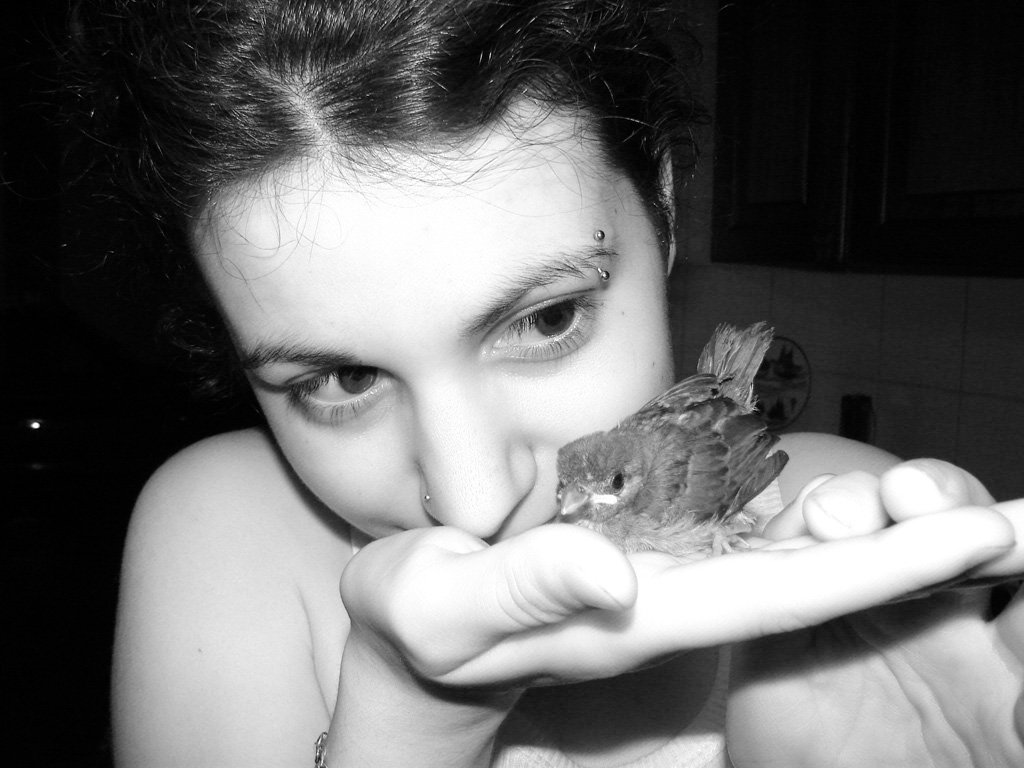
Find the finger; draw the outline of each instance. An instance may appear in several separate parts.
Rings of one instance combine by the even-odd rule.
[[[820,543],[822,543],[808,534],[777,541],[773,541],[763,544],[754,538],[755,548],[762,548],[768,551],[782,551],[787,550],[800,549]],[[752,541],[748,537],[747,541]]]
[[[442,683],[465,664],[511,635],[560,622],[567,617],[596,608],[613,612],[631,604],[636,598],[636,576],[626,556],[603,536],[574,525],[544,525],[490,547],[479,540],[451,527],[408,531],[373,542],[352,559],[342,576],[342,597],[354,623],[385,639],[421,675]],[[507,682],[510,678],[497,669],[491,682]]]
[[[879,494],[879,479],[874,475],[860,470],[839,475],[813,489],[804,500],[803,513],[809,533],[819,539],[825,541],[862,535],[885,528],[890,521]]]
[[[761,534],[765,538],[775,540],[791,539],[805,535],[808,531],[803,512],[803,505],[809,493],[825,482],[834,477],[831,473],[814,478],[805,485],[795,499],[787,505],[765,525]]]
[[[492,546],[457,529],[446,527],[408,531],[374,541],[362,549],[346,568],[342,578],[343,597],[349,610],[367,614],[386,624],[393,615],[411,615],[458,610],[473,613],[476,625],[485,625],[495,632],[509,632],[554,621],[577,611],[592,608],[618,610],[633,603],[636,593],[636,577],[626,556],[605,537],[579,526],[558,525],[541,526]],[[381,592],[397,605],[381,615]]]
[[[689,596],[690,633],[706,633],[701,642],[715,645],[743,635],[750,637],[806,627],[886,601],[913,590],[944,581],[1003,554],[1013,546],[1015,532],[1002,516],[984,508],[966,508],[915,519],[865,536],[846,538],[794,550],[757,551],[703,562],[706,568],[722,570],[720,575],[704,574],[705,588],[698,597]],[[714,608],[729,599],[734,610],[723,612]],[[644,599],[643,591],[637,606],[638,612]],[[745,588],[737,591],[738,582]]]
[[[967,572],[956,576],[944,583],[933,585],[916,593],[905,595],[906,598],[912,599],[950,590],[984,590],[1018,581],[1024,578],[1024,499],[990,505],[992,510],[1001,514],[1013,531],[1014,543],[1007,551]],[[1020,637],[1022,653],[1020,657],[1024,658],[1024,605],[1020,605],[1014,610],[1008,610],[1005,614],[1006,621],[1016,627]]]
[[[555,626],[517,635],[497,645],[460,670],[463,682],[491,677],[499,669],[516,676],[528,677],[543,674],[567,679],[616,674],[656,658],[687,649],[725,644],[815,625],[836,617],[880,604],[911,591],[949,579],[1008,550],[1013,544],[1014,531],[1002,516],[986,508],[968,508],[918,518],[866,536],[841,539],[792,550],[759,550],[673,566],[652,552],[632,557],[641,585],[636,603],[629,611],[592,611],[576,615]]]
[[[881,478],[880,491],[882,502],[891,518],[898,521],[921,515],[968,505],[990,505],[994,500],[981,483],[970,473],[959,467],[938,459],[915,459],[900,464],[884,473]]]
[[[1024,578],[1024,498],[992,504],[991,508],[1002,515],[1007,522],[1012,528],[1015,536],[1015,545],[1004,554],[979,567],[972,575],[985,578],[1000,577],[1015,577]]]
[[[559,621],[567,616],[589,609],[621,610],[635,602],[637,586],[635,572],[625,555],[606,538],[594,532],[577,526],[554,524],[536,528],[471,555],[464,564],[466,572],[463,576],[492,586],[482,592],[483,601],[479,607],[486,613],[492,613],[493,626],[498,633],[509,633]]]
[[[555,524],[537,527],[493,546],[458,558],[448,576],[449,586],[437,594],[463,593],[463,613],[439,625],[441,631],[431,642],[431,657],[419,656],[415,667],[441,684],[507,684],[534,678],[544,669],[533,660],[523,660],[491,667],[483,679],[473,672],[479,657],[491,654],[494,648],[508,646],[522,633],[543,631],[581,614],[598,610],[615,616],[634,603],[637,595],[636,574],[626,556],[605,537],[574,525]],[[420,605],[432,614],[447,609],[442,600],[437,606]],[[451,631],[452,625],[461,628],[456,634]]]

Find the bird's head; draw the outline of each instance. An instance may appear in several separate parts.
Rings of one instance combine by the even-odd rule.
[[[598,525],[628,509],[642,488],[646,472],[642,442],[628,433],[614,430],[584,436],[561,448],[558,455],[558,520],[571,523]]]

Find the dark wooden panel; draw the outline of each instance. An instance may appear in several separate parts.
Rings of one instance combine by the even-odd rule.
[[[1024,4],[1011,0],[992,0],[968,5],[946,1],[905,0],[877,5],[878,14],[861,22],[862,56],[858,88],[855,237],[850,259],[854,265],[870,264],[881,269],[1017,275],[1024,275]]]

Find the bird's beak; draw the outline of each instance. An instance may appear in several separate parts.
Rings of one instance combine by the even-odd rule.
[[[560,504],[558,519],[563,522],[572,523],[588,517],[586,513],[598,505],[613,505],[618,503],[619,499],[615,495],[589,493],[577,487],[563,489],[559,496]]]
[[[579,517],[579,513],[589,505],[589,495],[585,493],[577,487],[565,488],[560,495],[560,507],[558,515],[559,520],[565,522],[574,522]]]

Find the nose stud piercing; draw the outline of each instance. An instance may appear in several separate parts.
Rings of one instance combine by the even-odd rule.
[[[600,229],[596,229],[593,234],[594,240],[598,242],[602,242],[605,238],[605,232]]]

